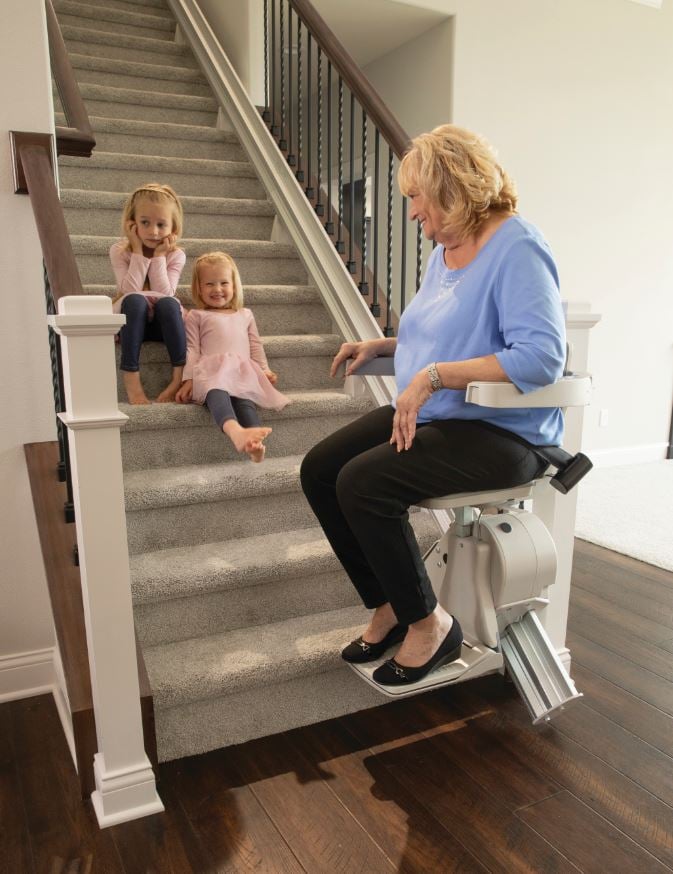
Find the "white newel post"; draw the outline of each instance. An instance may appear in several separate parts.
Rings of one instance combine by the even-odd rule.
[[[570,665],[570,654],[566,646],[566,633],[571,579],[577,497],[581,483],[564,496],[548,485],[541,489],[533,504],[533,511],[541,517],[554,539],[557,551],[558,565],[555,584],[548,589],[549,606],[540,612],[545,629],[565,665]],[[572,304],[566,318],[567,341],[571,346],[570,369],[577,373],[585,373],[588,369],[589,332],[601,318],[599,314],[592,313],[587,310],[572,310]],[[567,409],[565,420],[565,432],[563,448],[573,454],[581,450],[584,407],[576,407]]]
[[[153,770],[144,749],[131,592],[122,471],[120,429],[128,418],[118,410],[114,345],[113,339],[126,317],[113,314],[109,297],[71,296],[59,300],[58,315],[49,317],[49,323],[60,336],[67,412],[60,415],[68,430],[78,547],[98,747],[94,760],[95,788],[91,799],[101,828],[164,810],[158,795]]]

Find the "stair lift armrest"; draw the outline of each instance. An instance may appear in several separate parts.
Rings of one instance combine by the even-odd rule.
[[[379,356],[363,364],[351,375],[356,376],[395,376],[394,363],[394,356]],[[344,375],[345,366],[352,360],[350,358],[339,367],[338,375]]]
[[[591,377],[587,374],[573,374],[560,378],[556,383],[527,393],[521,392],[512,382],[469,382],[466,391],[466,402],[492,408],[548,408],[557,407],[561,408],[587,406],[591,398]]]

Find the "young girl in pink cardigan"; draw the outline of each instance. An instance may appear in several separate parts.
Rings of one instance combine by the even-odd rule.
[[[186,260],[185,253],[175,245],[182,231],[183,215],[179,199],[170,186],[149,183],[136,189],[129,197],[124,208],[122,220],[123,239],[110,248],[110,258],[116,278],[118,293],[113,302],[113,311],[125,314],[127,322],[120,332],[122,374],[129,404],[149,404],[140,379],[139,359],[142,342],[149,340],[163,341],[168,350],[173,370],[170,382],[157,398],[158,403],[173,401],[181,382],[186,353],[186,342],[182,309],[175,295],[179,279]]]
[[[193,265],[191,290],[195,308],[187,314],[186,325],[188,350],[183,382],[176,395],[176,401],[206,404],[217,425],[231,440],[238,452],[244,452],[255,462],[261,462],[265,455],[264,440],[273,429],[261,426],[255,405],[280,410],[290,401],[274,388],[278,376],[270,370],[252,312],[243,306],[243,295],[239,272],[233,259],[225,253],[213,252],[198,257]]]

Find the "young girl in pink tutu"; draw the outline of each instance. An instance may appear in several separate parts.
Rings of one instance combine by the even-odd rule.
[[[182,403],[193,402],[206,405],[218,426],[231,440],[238,452],[245,452],[255,462],[261,462],[265,455],[264,440],[273,429],[261,426],[255,405],[280,411],[290,400],[275,389],[277,375],[270,370],[252,312],[243,306],[243,295],[239,272],[233,259],[223,252],[213,252],[199,256],[193,264],[191,294],[196,308],[190,311],[185,322],[187,341],[187,358],[182,381],[175,400]]]

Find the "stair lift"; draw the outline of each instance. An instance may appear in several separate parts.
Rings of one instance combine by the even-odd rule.
[[[448,529],[423,557],[438,602],[451,614],[457,616],[465,635],[460,659],[434,670],[415,684],[393,687],[376,684],[372,678],[373,671],[387,660],[389,654],[373,662],[350,665],[364,680],[389,697],[400,698],[506,669],[528,707],[535,725],[546,721],[580,697],[535,611],[547,605],[546,589],[556,581],[557,557],[553,538],[540,518],[523,507],[525,502],[550,485],[565,495],[593,466],[581,452],[574,456],[557,447],[540,447],[539,455],[558,471],[552,476],[546,472],[541,478],[513,488],[457,494],[424,500],[418,506],[435,511],[450,511],[454,518]],[[590,402],[591,376],[568,373],[554,384],[524,395],[511,383],[471,382],[466,389],[466,402],[490,408],[587,406]],[[393,359],[380,357],[359,368],[356,375],[387,376],[393,375]]]

